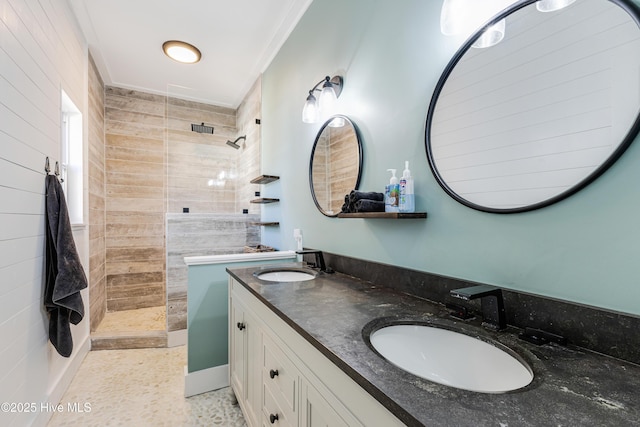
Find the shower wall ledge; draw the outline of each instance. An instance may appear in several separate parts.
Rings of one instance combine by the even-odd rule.
[[[240,262],[259,261],[283,259],[289,259],[297,257],[295,251],[274,251],[270,252],[244,253],[203,256],[195,256],[185,257],[184,260],[185,264],[189,266],[196,265],[204,265],[221,264],[233,262]]]

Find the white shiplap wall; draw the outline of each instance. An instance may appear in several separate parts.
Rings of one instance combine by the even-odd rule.
[[[57,403],[89,347],[89,322],[87,317],[73,329],[74,352],[69,359],[59,356],[49,343],[47,335],[48,321],[42,306],[44,259],[44,171],[45,157],[50,156],[52,167],[60,157],[60,90],[64,90],[83,113],[86,142],[87,80],[87,46],[66,0],[0,0],[0,341],[0,402],[35,403],[36,412],[0,412],[0,426],[45,425],[52,414],[42,410],[42,405]],[[86,270],[88,263],[87,229],[79,226],[73,233]],[[85,290],[85,308],[88,316],[88,300]]]

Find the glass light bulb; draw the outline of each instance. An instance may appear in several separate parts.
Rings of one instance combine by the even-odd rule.
[[[564,8],[570,5],[577,0],[541,0],[536,2],[536,7],[538,11],[543,12],[551,12],[559,10]]]

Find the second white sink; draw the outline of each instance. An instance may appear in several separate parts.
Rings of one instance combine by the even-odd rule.
[[[256,272],[256,277],[262,280],[273,282],[295,282],[306,281],[315,279],[316,275],[310,272],[301,271],[295,270],[284,270],[269,270],[262,272]]]
[[[530,368],[518,358],[489,343],[454,331],[423,325],[409,325],[403,324],[384,327],[370,334],[370,343],[385,359],[402,369],[413,374],[438,383],[470,391],[490,393],[500,393],[514,390],[527,386],[533,379],[533,374]]]

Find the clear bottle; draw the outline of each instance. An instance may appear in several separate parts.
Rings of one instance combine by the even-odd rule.
[[[399,208],[400,188],[396,174],[396,169],[387,169],[387,171],[391,172],[392,176],[390,179],[390,183],[385,188],[385,212],[399,212]]]
[[[405,161],[405,167],[402,178],[401,178],[399,183],[400,189],[399,212],[406,213],[411,213],[415,212],[415,206],[414,183],[411,173],[409,169],[409,161]]]

